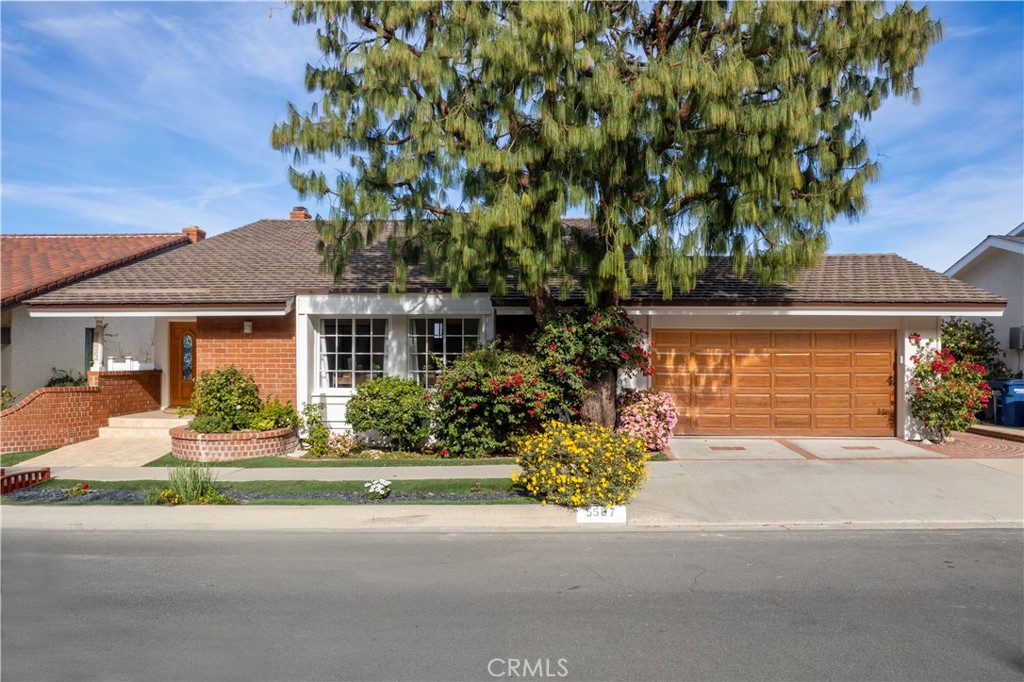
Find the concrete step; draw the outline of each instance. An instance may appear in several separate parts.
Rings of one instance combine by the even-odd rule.
[[[170,440],[169,430],[171,426],[149,427],[108,427],[99,427],[98,438],[137,439],[157,439],[161,440],[165,439],[169,444]]]
[[[110,417],[109,421],[109,427],[116,428],[161,428],[168,429],[178,426],[182,426],[188,423],[189,419],[167,418],[152,418],[131,416]]]

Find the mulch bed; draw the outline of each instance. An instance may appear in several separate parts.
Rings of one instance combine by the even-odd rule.
[[[932,443],[933,444],[914,443],[918,446],[935,453],[954,458],[1019,458],[1024,457],[1024,443],[970,433],[954,432],[951,437],[953,441],[942,444]]]
[[[370,500],[363,492],[317,491],[302,493],[271,493],[236,491],[225,491],[227,496],[242,504],[257,500],[317,499],[362,504],[377,504],[423,502],[459,502],[511,500],[526,497],[518,492],[501,493],[473,493],[461,494],[451,493],[393,492],[384,500]],[[7,495],[3,499],[18,501],[55,504],[119,503],[139,503],[145,499],[145,492],[131,490],[111,490],[98,488],[92,489],[85,495],[69,496],[64,490],[57,488],[30,488],[19,489]]]

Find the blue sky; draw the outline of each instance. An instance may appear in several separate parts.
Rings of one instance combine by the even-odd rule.
[[[286,102],[309,102],[303,86],[303,66],[317,57],[312,28],[293,26],[284,3],[256,2],[228,3],[0,3],[2,140],[0,222],[5,233],[173,232],[195,223],[212,235],[261,218],[286,217],[290,208],[301,202],[314,211],[325,208],[308,199],[300,202],[285,178],[290,158],[269,148],[269,129],[284,116]],[[987,235],[1005,233],[1024,220],[1024,3],[931,3],[931,13],[944,21],[945,39],[933,48],[918,74],[922,103],[891,98],[864,128],[882,167],[882,180],[868,187],[870,211],[856,223],[837,222],[832,228],[832,252],[895,252],[941,272]]]

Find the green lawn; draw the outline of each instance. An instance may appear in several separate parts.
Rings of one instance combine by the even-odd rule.
[[[0,467],[9,467],[19,464],[24,461],[43,454],[50,451],[48,448],[39,450],[10,453],[0,455]]]
[[[302,459],[287,457],[264,457],[208,463],[212,467],[247,468],[290,468],[313,467],[366,467],[389,466],[468,466],[494,464],[514,465],[514,457],[499,457],[472,459],[461,459],[441,458],[413,453],[395,453],[395,457],[386,456],[376,459],[354,457],[342,459]],[[148,467],[172,467],[185,462],[169,453],[144,465]]]

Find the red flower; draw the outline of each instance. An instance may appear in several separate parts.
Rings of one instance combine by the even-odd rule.
[[[82,490],[87,490],[89,489],[89,485],[87,484],[82,484],[81,487]]]
[[[555,343],[550,343],[549,346],[550,350],[554,352],[556,349],[557,348]]]
[[[574,329],[570,326],[566,328],[568,332],[572,332],[573,330]]]
[[[448,455],[448,451],[446,448],[442,448],[439,453],[441,457],[447,457]]]

